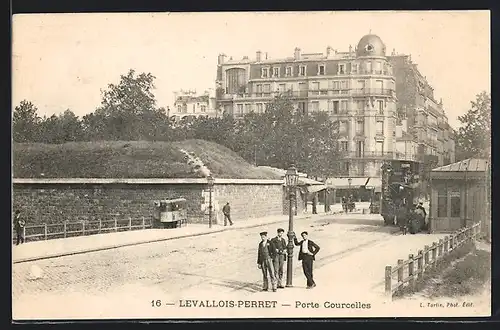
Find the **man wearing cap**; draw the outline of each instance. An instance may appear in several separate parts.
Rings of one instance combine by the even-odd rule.
[[[20,210],[16,210],[15,212],[14,219],[14,226],[16,233],[16,245],[19,245],[20,243],[24,243],[25,239],[24,238],[24,228],[26,223],[21,214]]]
[[[277,288],[284,288],[282,284],[283,274],[284,263],[286,259],[286,249],[287,243],[283,237],[284,229],[280,228],[276,230],[278,235],[271,240],[272,245],[275,250],[275,255],[273,259],[274,270],[277,281]]]
[[[315,259],[315,255],[320,251],[320,247],[311,240],[308,239],[308,233],[305,231],[301,233],[301,235],[303,240],[299,242],[294,235],[294,241],[295,245],[300,246],[298,258],[299,261],[302,260],[302,265],[304,274],[307,280],[307,289],[311,289],[316,286],[316,285],[313,279],[313,262]]]
[[[271,283],[273,292],[276,292],[276,279],[273,264],[273,259],[276,253],[272,243],[267,237],[267,232],[260,232],[261,240],[258,249],[258,258],[257,260],[258,268],[262,270],[263,278],[263,291],[268,291],[269,284],[268,279],[268,274],[272,282]]]

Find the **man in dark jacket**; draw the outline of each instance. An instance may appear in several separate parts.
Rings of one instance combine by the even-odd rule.
[[[258,268],[262,270],[263,278],[263,291],[268,291],[269,284],[268,279],[268,275],[269,275],[271,282],[273,292],[276,292],[276,280],[273,263],[273,259],[275,255],[275,250],[273,246],[271,241],[267,237],[267,232],[260,232],[261,240],[258,249],[258,256],[257,260]]]
[[[225,206],[224,206],[222,210],[224,215],[224,226],[227,226],[227,221],[229,221],[229,222],[232,227],[233,223],[231,219],[230,212],[230,206],[228,201]]]
[[[320,247],[311,240],[308,239],[308,233],[305,231],[301,233],[301,235],[303,240],[299,242],[294,235],[294,242],[296,246],[300,246],[298,258],[299,261],[302,260],[302,265],[304,274],[307,280],[307,288],[310,289],[316,286],[316,285],[313,279],[313,262],[315,259],[315,255],[320,251]]]
[[[20,243],[24,243],[24,235],[25,221],[22,216],[20,210],[16,210],[15,212],[14,219],[14,226],[16,233],[16,245],[19,245]]]
[[[277,236],[272,239],[271,242],[275,251],[275,255],[273,258],[273,262],[275,274],[277,281],[277,288],[285,288],[282,284],[284,263],[286,259],[286,251],[287,243],[283,237],[284,229],[280,228],[277,231]]]
[[[427,226],[427,213],[424,207],[423,206],[423,202],[419,202],[417,209],[421,210],[423,214],[423,229],[428,229]]]

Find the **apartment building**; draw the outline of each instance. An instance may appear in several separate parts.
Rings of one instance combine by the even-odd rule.
[[[341,169],[339,176],[362,177],[379,177],[383,159],[416,159],[420,151],[419,146],[418,134],[414,138],[413,131],[403,127],[403,119],[407,127],[412,127],[414,117],[410,110],[405,118],[399,114],[398,88],[402,88],[394,69],[394,60],[386,54],[386,47],[379,36],[371,34],[362,37],[354,49],[350,46],[348,52],[340,52],[328,46],[325,53],[303,53],[300,48],[295,48],[292,58],[270,59],[266,53],[257,50],[255,59],[244,58],[240,60],[227,59],[224,54],[219,55],[217,69],[216,92],[216,107],[237,118],[253,111],[259,113],[265,112],[266,104],[279,94],[286,94],[292,99],[297,110],[307,114],[321,111],[328,112],[331,119],[339,122],[339,147],[342,151]]]
[[[169,117],[173,117],[177,120],[187,117],[198,117],[200,116],[215,117],[222,114],[217,111],[215,105],[216,104],[215,95],[209,91],[205,91],[203,94],[199,95],[193,90],[182,90],[174,92],[174,103],[173,110],[169,110]]]

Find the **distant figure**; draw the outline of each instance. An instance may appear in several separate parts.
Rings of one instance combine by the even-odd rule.
[[[345,213],[349,212],[348,211],[348,209],[347,200],[345,196],[343,196],[342,199],[342,207]]]
[[[229,221],[229,222],[232,227],[233,223],[231,219],[230,212],[230,206],[228,201],[225,206],[224,206],[222,210],[224,215],[224,226],[227,226],[227,221]]]
[[[313,277],[313,262],[315,259],[315,255],[320,251],[320,247],[311,240],[308,239],[308,233],[305,231],[301,233],[301,235],[303,240],[299,242],[294,235],[294,243],[296,246],[300,246],[298,260],[302,260],[303,271],[307,281],[307,289],[311,289],[316,286]]]
[[[317,205],[318,197],[316,192],[313,196],[312,205],[312,214],[317,214]]]
[[[16,233],[16,245],[18,245],[24,243],[25,239],[24,238],[24,230],[26,222],[21,214],[20,210],[16,210],[15,212],[14,219],[14,226]]]
[[[418,206],[417,207],[418,209],[422,211],[423,215],[423,225],[424,229],[428,229],[427,226],[427,214],[425,208],[423,206],[423,202],[419,202]]]
[[[268,277],[270,277],[273,292],[276,292],[276,280],[272,258],[275,256],[275,250],[274,250],[272,242],[268,240],[267,236],[267,232],[260,232],[261,242],[259,243],[258,252],[258,256],[257,260],[258,268],[262,270],[263,280],[263,291],[268,291],[269,285]]]
[[[277,236],[272,239],[271,242],[276,253],[273,258],[273,262],[275,274],[277,281],[277,288],[284,288],[282,284],[284,263],[286,259],[286,251],[287,243],[283,237],[284,229],[280,228],[277,231]]]

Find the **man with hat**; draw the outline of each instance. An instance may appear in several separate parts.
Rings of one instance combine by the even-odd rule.
[[[275,255],[273,259],[274,270],[277,281],[277,288],[285,288],[282,284],[283,274],[284,263],[286,259],[286,249],[287,243],[283,237],[284,229],[280,228],[277,231],[277,236],[272,239],[271,242],[275,250]]]
[[[24,228],[26,223],[21,214],[20,210],[16,210],[15,212],[14,219],[14,226],[16,233],[16,245],[19,245],[20,243],[24,243],[25,239],[24,238]]]
[[[260,232],[261,240],[258,249],[258,258],[257,260],[258,268],[262,270],[263,278],[263,291],[268,291],[269,284],[268,279],[268,274],[272,282],[271,283],[273,292],[276,292],[276,279],[273,264],[273,259],[276,253],[272,243],[267,237],[267,232]]]
[[[319,252],[320,248],[318,245],[308,238],[308,233],[305,231],[301,233],[302,239],[300,243],[294,235],[294,242],[296,246],[300,246],[298,258],[299,262],[301,259],[304,274],[306,278],[307,284],[307,289],[311,289],[316,286],[316,284],[313,278],[313,262],[315,259],[315,255]]]

